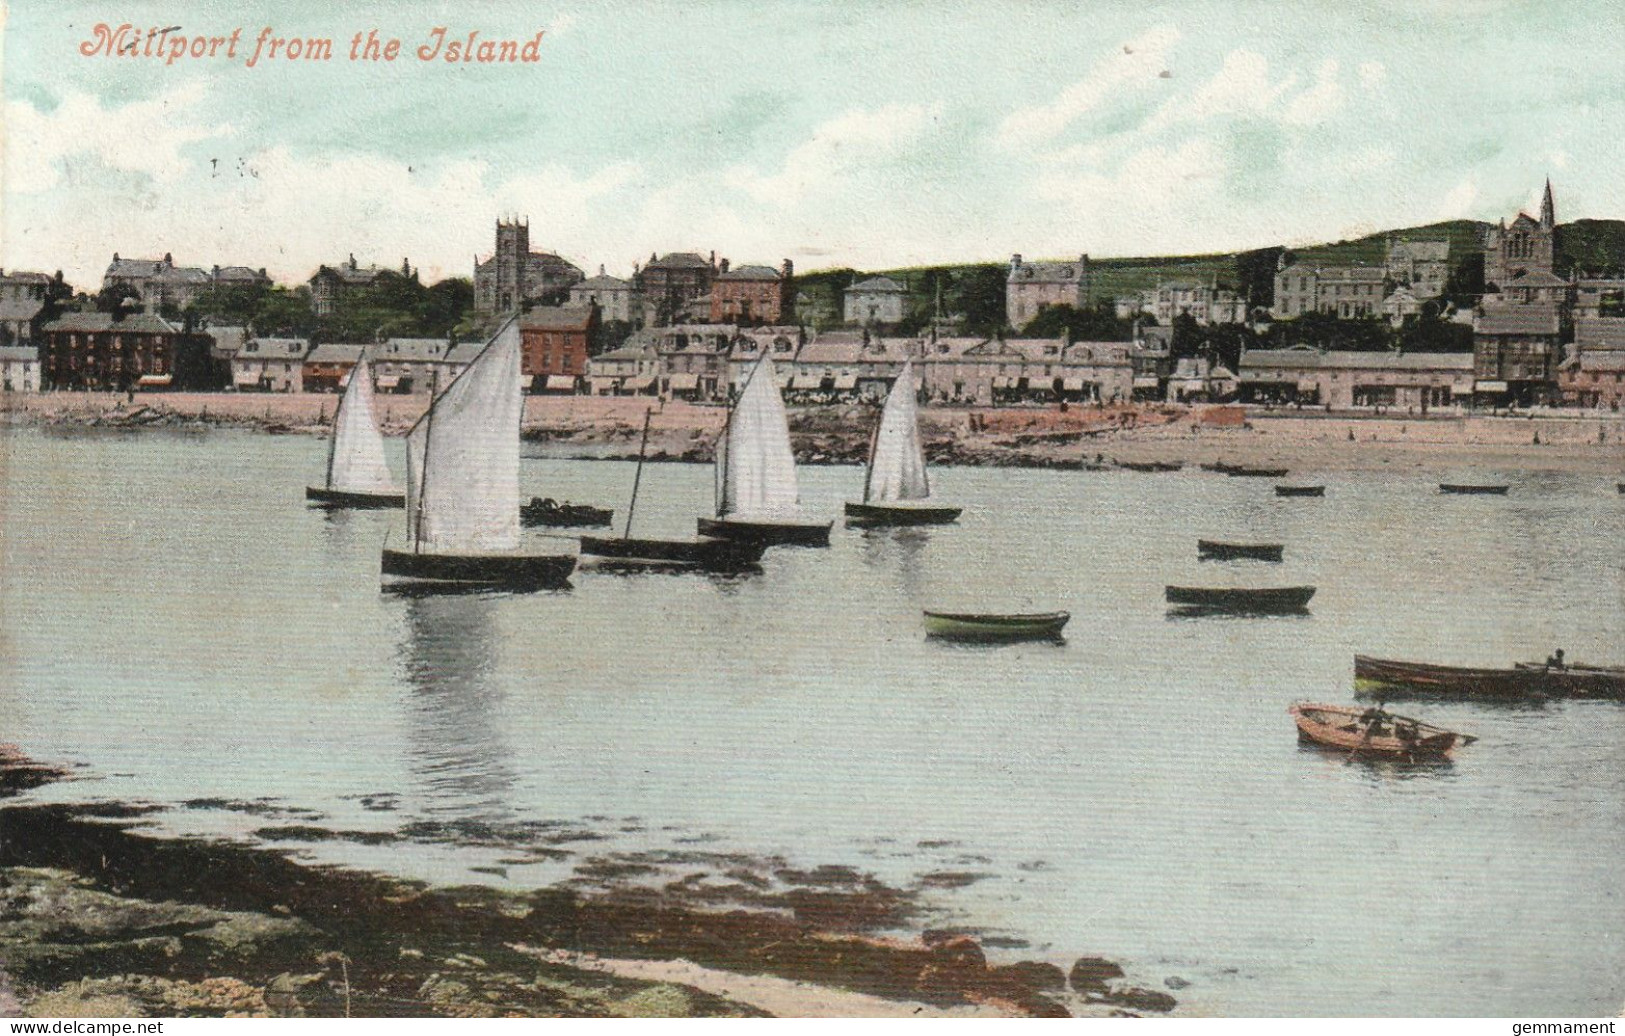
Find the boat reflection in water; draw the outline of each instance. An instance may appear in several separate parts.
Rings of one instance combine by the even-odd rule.
[[[500,638],[495,628],[495,614],[505,595],[453,596],[439,594],[407,597],[404,601],[404,631],[399,664],[410,690],[407,702],[408,769],[416,785],[415,792],[426,814],[488,821],[512,820],[512,793],[516,782],[512,749],[504,737],[498,716],[505,694],[495,677],[500,661]]]

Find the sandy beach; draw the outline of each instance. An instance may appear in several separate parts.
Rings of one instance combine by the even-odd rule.
[[[922,436],[932,463],[984,466],[1067,467],[1089,462],[1241,463],[1314,471],[1450,468],[1625,474],[1625,415],[1609,411],[1560,410],[1534,415],[1336,413],[1232,407],[1141,404],[1132,406],[1052,408],[926,408],[921,411]],[[44,393],[0,396],[0,422],[12,425],[116,427],[234,427],[280,434],[325,434],[338,402],[332,395],[179,394],[120,395],[99,393]],[[528,397],[523,426],[525,438],[551,457],[636,458],[644,414],[652,412],[647,457],[657,461],[708,462],[726,414],[723,407],[639,397]],[[790,409],[795,450],[802,463],[862,463],[877,409],[858,405]],[[425,396],[379,396],[379,420],[387,435],[403,435],[426,409]]]

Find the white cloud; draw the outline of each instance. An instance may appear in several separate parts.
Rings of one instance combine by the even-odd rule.
[[[1317,70],[1314,84],[1289,102],[1282,113],[1282,121],[1290,125],[1309,126],[1320,124],[1343,107],[1345,93],[1339,81],[1339,65],[1336,60],[1328,59],[1321,64]]]
[[[1387,73],[1386,65],[1379,61],[1365,61],[1358,66],[1357,74],[1360,85],[1368,91],[1376,90],[1384,83]]]
[[[1448,191],[1441,202],[1438,212],[1439,219],[1454,219],[1465,218],[1471,215],[1478,195],[1477,187],[1470,178],[1462,181]]]
[[[816,190],[840,186],[840,177],[877,157],[892,155],[920,138],[941,114],[941,106],[892,104],[876,109],[851,110],[816,127],[811,138],[788,153],[780,170],[766,175],[746,167],[735,167],[724,176],[727,184],[742,190],[758,200],[781,207],[801,201]]]
[[[1143,88],[1159,81],[1158,75],[1168,67],[1168,54],[1180,38],[1180,32],[1172,26],[1164,25],[1152,29],[1126,44],[1118,51],[1098,62],[1085,77],[1067,88],[1051,102],[1014,110],[1001,122],[995,138],[1003,148],[1015,150],[1046,142],[1061,134],[1078,118],[1099,107],[1113,96],[1137,84]]]
[[[1188,95],[1173,98],[1163,104],[1141,128],[1146,132],[1158,131],[1179,124],[1205,121],[1216,117],[1249,114],[1262,115],[1274,108],[1280,97],[1296,84],[1296,76],[1291,76],[1279,83],[1271,83],[1267,59],[1251,50],[1237,49],[1227,54],[1219,71]]]

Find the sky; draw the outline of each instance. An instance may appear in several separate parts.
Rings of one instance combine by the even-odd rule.
[[[463,275],[491,251],[498,216],[528,216],[532,246],[623,277],[654,251],[714,252],[737,263],[869,269],[1028,257],[1164,255],[1314,243],[1451,218],[1498,219],[1536,208],[1545,177],[1553,179],[1559,218],[1625,218],[1625,6],[1611,0],[1541,3],[1458,0],[1104,2],[1045,0],[803,0],[360,2],[0,0],[6,5],[0,71],[5,116],[0,187],[0,267],[57,271],[94,291],[112,255],[267,268],[279,282],[302,283],[320,263],[413,264],[427,280]],[[99,22],[197,37],[241,35],[235,58],[82,55]],[[415,57],[437,26],[448,40],[530,40],[543,31],[536,62],[483,65]],[[333,39],[332,61],[247,60],[261,29],[283,39]],[[395,62],[349,61],[350,37],[371,29],[402,42]]]

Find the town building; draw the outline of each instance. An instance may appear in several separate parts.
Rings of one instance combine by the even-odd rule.
[[[641,303],[637,287],[633,282],[606,275],[601,264],[597,275],[580,282],[571,287],[569,295],[569,305],[573,307],[596,305],[600,308],[600,320],[605,323],[617,322],[640,326],[643,318]]]
[[[599,310],[590,304],[585,306],[533,307],[520,318],[522,375],[532,379],[531,390],[537,392],[575,392],[578,379],[587,376],[590,347],[599,327]]]
[[[1063,305],[1082,310],[1087,305],[1089,286],[1088,254],[1081,254],[1076,261],[1035,263],[1025,262],[1020,254],[1014,254],[1011,260],[1007,281],[1007,325],[1017,329],[1023,328],[1048,307]]]
[[[904,318],[906,306],[906,288],[889,277],[877,276],[853,283],[843,291],[843,319],[846,324],[866,326],[882,326],[899,324]]]
[[[450,383],[447,365],[453,343],[446,338],[393,337],[367,348],[366,353],[377,392],[397,394],[436,394]]]
[[[1206,285],[1189,282],[1163,282],[1150,294],[1151,307],[1149,312],[1161,325],[1171,325],[1176,318],[1182,315],[1190,316],[1200,325],[1246,323],[1248,316],[1247,298],[1234,291],[1219,288],[1216,283]]]
[[[554,253],[531,251],[528,222],[498,220],[496,225],[495,248],[492,256],[482,262],[476,257],[474,275],[474,305],[477,312],[485,314],[509,313],[533,301],[563,301],[570,289],[586,277],[581,269]]]
[[[1449,241],[1410,241],[1389,237],[1384,273],[1389,281],[1407,288],[1417,300],[1426,300],[1436,298],[1443,294],[1449,271]]]
[[[1581,406],[1618,411],[1625,400],[1625,316],[1576,317],[1574,324],[1574,339],[1557,375],[1558,386],[1564,401]]]
[[[380,276],[389,270],[375,265],[364,267],[360,266],[352,252],[345,261],[333,266],[321,265],[308,281],[312,312],[319,316],[331,315],[343,308],[356,296],[371,288]],[[412,271],[409,262],[403,259],[400,273],[404,277],[411,277]]]
[[[1555,378],[1561,329],[1560,312],[1557,306],[1546,304],[1507,305],[1487,302],[1478,312],[1474,324],[1475,373],[1480,394],[1504,397],[1505,401],[1527,405],[1545,400],[1549,386]]]
[[[181,310],[191,306],[207,291],[216,287],[243,286],[269,286],[271,281],[265,270],[238,266],[213,266],[208,272],[198,267],[181,267],[174,265],[172,253],[166,253],[161,260],[125,259],[116,252],[103,278],[103,290],[121,287],[129,289],[150,311],[165,307]]]
[[[793,263],[785,258],[779,270],[759,265],[746,265],[731,269],[725,259],[712,282],[710,291],[709,322],[714,323],[732,323],[739,326],[775,325],[793,313]]]
[[[1393,327],[1401,327],[1406,319],[1420,315],[1422,311],[1422,302],[1410,287],[1402,285],[1396,288],[1382,301],[1381,312],[1388,320]]]
[[[709,261],[693,252],[676,252],[657,257],[652,252],[648,264],[635,272],[634,279],[645,308],[645,326],[668,326],[687,320],[692,302],[710,294],[713,280],[718,272],[714,252]]]
[[[1160,401],[1166,398],[1167,384],[1173,373],[1175,364],[1172,355],[1172,328],[1168,326],[1136,327],[1129,354],[1132,368],[1131,398],[1136,401]]]
[[[206,334],[185,332],[180,326],[156,314],[123,309],[117,312],[68,312],[41,327],[41,382],[44,387],[59,389],[119,391],[134,389],[210,389],[219,387],[209,355],[212,339]]]
[[[38,392],[40,388],[40,374],[39,351],[38,346],[30,345],[0,345],[0,392]]]
[[[1625,316],[1625,279],[1581,278],[1574,283],[1573,316],[1576,321],[1589,317]]]
[[[1385,293],[1385,269],[1376,267],[1356,266],[1336,267],[1307,263],[1287,264],[1283,254],[1275,279],[1275,301],[1271,314],[1277,319],[1289,319],[1313,312],[1325,313],[1341,318],[1371,317],[1380,315]]]
[[[588,359],[588,388],[593,395],[652,395],[659,391],[660,357],[657,348],[658,333],[648,331],[634,332],[621,347]]]
[[[353,370],[369,347],[362,343],[321,343],[310,351],[305,358],[302,373],[303,390],[308,392],[338,393],[345,387]]]
[[[1546,183],[1539,220],[1520,212],[1509,227],[1504,221],[1487,232],[1485,240],[1485,273],[1486,291],[1491,293],[1506,289],[1519,275],[1534,273],[1555,274],[1555,204],[1549,179]]]
[[[248,337],[231,359],[231,386],[241,392],[272,392],[287,393],[304,391],[303,376],[304,361],[311,348],[306,339]]]
[[[1420,411],[1472,403],[1475,388],[1474,357],[1467,353],[1422,353],[1323,351],[1305,345],[1285,349],[1245,351],[1240,359],[1238,397],[1242,403],[1326,406],[1341,409],[1385,407]]]
[[[659,357],[659,392],[662,396],[697,401],[722,399],[727,397],[730,373],[729,359],[736,331],[733,326],[722,324],[680,324],[660,328],[655,338],[655,348]]]
[[[0,271],[0,345],[30,345],[36,341],[38,329],[54,283],[60,284],[60,273],[55,281],[44,273],[13,270],[9,275]],[[66,285],[61,285],[62,294],[66,294]]]

